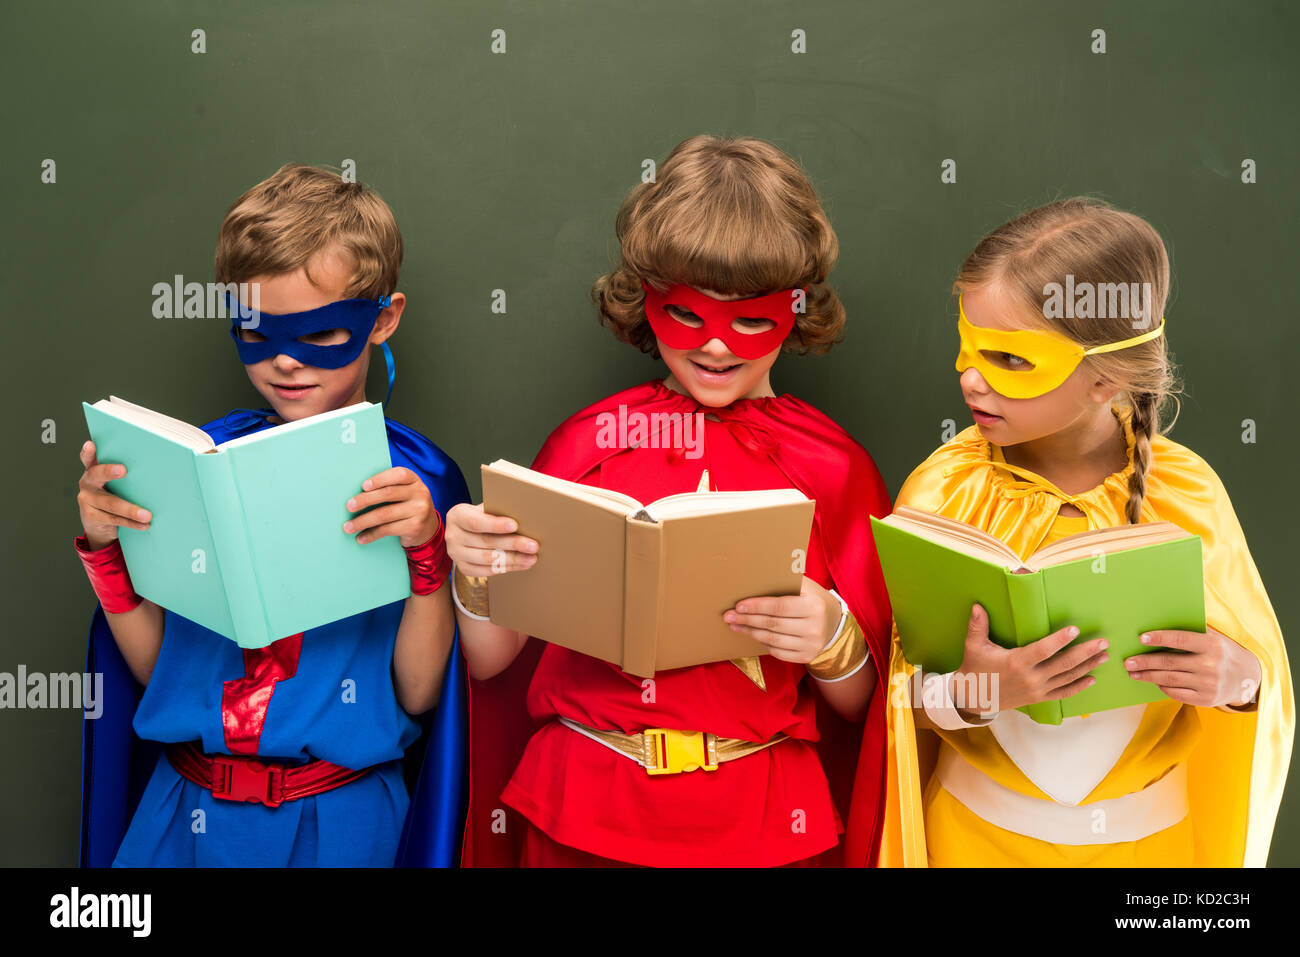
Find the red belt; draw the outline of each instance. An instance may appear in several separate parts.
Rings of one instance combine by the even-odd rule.
[[[214,797],[237,801],[257,803],[274,808],[286,801],[295,800],[327,791],[362,777],[372,769],[351,770],[322,760],[316,760],[297,766],[265,761],[253,755],[204,754],[194,741],[167,745],[166,752],[169,761],[180,775],[212,792]]]

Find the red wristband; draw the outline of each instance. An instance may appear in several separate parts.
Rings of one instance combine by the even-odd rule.
[[[424,595],[431,594],[441,588],[446,581],[452,564],[445,547],[444,534],[444,525],[440,514],[437,530],[430,540],[419,546],[405,547],[411,581],[412,594]]]
[[[95,593],[106,612],[118,614],[132,611],[144,599],[134,591],[119,541],[115,540],[100,549],[92,550],[85,535],[74,538],[74,544]]]

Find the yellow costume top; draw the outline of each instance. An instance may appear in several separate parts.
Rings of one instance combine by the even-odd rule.
[[[1224,487],[1210,466],[1183,445],[1155,436],[1140,521],[1168,520],[1202,538],[1207,625],[1246,647],[1259,659],[1263,676],[1256,711],[1236,713],[1163,701],[1147,705],[1121,756],[1086,797],[1084,806],[1139,791],[1177,765],[1186,764],[1189,815],[1176,825],[1129,844],[1076,847],[1049,844],[996,828],[962,806],[931,779],[941,743],[1004,787],[1035,798],[1049,799],[1000,748],[988,727],[938,732],[916,727],[907,689],[912,671],[894,634],[889,701],[889,756],[881,866],[925,866],[932,856],[936,863],[984,862],[1080,865],[1129,863],[1210,866],[1264,865],[1291,755],[1295,705],[1281,632]],[[1124,524],[1133,446],[1129,409],[1115,409],[1128,443],[1129,464],[1093,489],[1071,496],[1033,472],[1007,464],[973,425],[938,449],[912,473],[896,502],[966,522],[999,538],[1023,558],[1066,533]],[[1084,512],[1082,519],[1057,515],[1064,502]],[[927,849],[926,818],[934,847]]]

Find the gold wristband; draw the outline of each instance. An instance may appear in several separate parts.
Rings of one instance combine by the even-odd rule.
[[[457,598],[460,603],[469,613],[486,617],[489,613],[487,576],[467,576],[457,566],[455,570],[453,587]]]
[[[816,678],[823,680],[832,680],[848,675],[862,665],[868,655],[868,650],[863,633],[851,612],[846,615],[844,624],[832,644],[806,665],[808,671]]]

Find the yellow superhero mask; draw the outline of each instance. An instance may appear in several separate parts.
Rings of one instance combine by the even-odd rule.
[[[967,319],[959,297],[960,316],[958,326],[961,345],[955,368],[959,373],[974,366],[994,391],[1009,398],[1020,399],[1042,395],[1060,386],[1070,375],[1086,355],[1110,352],[1140,344],[1163,335],[1164,318],[1156,329],[1135,337],[1086,349],[1080,344],[1061,334],[1045,330],[1004,330],[972,325]]]

